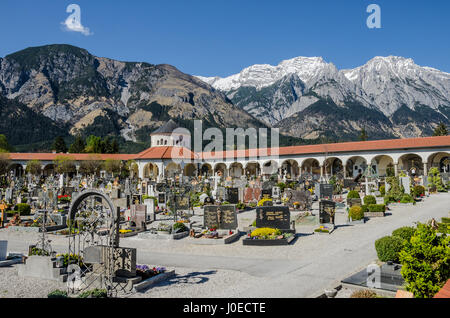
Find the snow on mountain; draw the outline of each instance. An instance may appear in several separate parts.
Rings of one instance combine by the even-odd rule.
[[[415,64],[413,60],[401,57],[391,56],[386,57],[375,57],[362,66],[349,70],[340,71],[352,82],[366,94],[370,101],[380,109],[385,115],[390,116],[403,105],[415,110],[416,105],[424,105],[436,110],[441,106],[450,106],[450,74],[428,67],[422,67]]]

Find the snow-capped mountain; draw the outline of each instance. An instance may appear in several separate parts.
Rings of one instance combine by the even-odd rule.
[[[315,138],[317,134],[311,134],[310,130],[320,126],[323,120],[333,120],[326,111],[316,118],[313,109],[322,109],[334,104],[332,113],[341,112],[346,113],[357,108],[361,119],[355,119],[352,123],[346,122],[347,132],[331,131],[338,136],[349,135],[367,125],[366,130],[373,130],[374,135],[379,135],[379,126],[383,126],[385,137],[409,137],[429,134],[432,127],[441,121],[449,124],[450,112],[450,74],[431,68],[416,65],[413,60],[401,57],[388,56],[390,57],[375,57],[366,64],[351,70],[338,70],[332,63],[328,63],[319,57],[299,57],[283,61],[276,66],[268,65],[254,65],[226,78],[214,77],[197,77],[217,89],[225,93],[234,103],[254,116],[295,136],[307,138]],[[302,121],[309,121],[308,129],[298,128],[303,125]],[[307,119],[301,115],[305,110],[309,114]],[[381,122],[372,123],[374,118],[378,118]],[[363,118],[369,113],[372,118]],[[296,120],[287,120],[295,115]],[[346,116],[340,120],[347,121]],[[424,122],[425,115],[428,122]]]

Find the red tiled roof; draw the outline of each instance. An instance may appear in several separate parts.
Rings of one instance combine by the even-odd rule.
[[[188,149],[183,147],[169,146],[165,146],[163,147],[153,147],[149,148],[138,154],[133,157],[136,159],[189,159],[194,160],[197,156],[192,151]]]
[[[127,160],[132,159],[137,155],[131,154],[76,154],[70,153],[72,154],[58,153],[10,153],[9,156],[11,160],[33,160],[48,161],[52,161],[61,156],[70,158],[77,161],[92,160],[105,160],[109,159],[120,160]]]
[[[437,137],[430,137],[403,139],[380,140],[370,141],[349,142],[326,144],[311,145],[293,146],[268,149],[251,150],[231,151],[226,151],[222,152],[223,158],[244,157],[249,157],[249,153],[254,156],[250,151],[264,155],[266,151],[269,156],[273,150],[274,152],[278,150],[280,156],[307,154],[328,153],[348,152],[355,151],[384,150],[422,148],[429,148],[446,146],[450,146],[450,136],[439,136]],[[212,159],[216,153],[208,152],[203,152],[202,155],[204,159]]]
[[[295,146],[275,148],[268,148],[245,150],[233,150],[221,152],[223,159],[230,158],[240,158],[252,156],[264,156],[277,155],[282,156],[325,153],[329,154],[334,153],[360,151],[406,149],[428,148],[441,147],[450,147],[450,136],[439,136],[437,137],[431,137],[399,139],[351,142],[324,144]],[[152,147],[145,150],[138,154],[65,154],[43,153],[11,153],[9,157],[13,160],[35,160],[49,161],[53,160],[58,156],[66,156],[78,161],[85,160],[92,160],[92,156],[98,156],[100,160],[114,159],[118,160],[141,159],[192,159],[196,158],[211,159],[218,156],[218,153],[209,152],[205,152],[197,154],[186,148],[173,146],[164,146],[162,147]]]
[[[450,278],[446,283],[441,289],[433,298],[450,298]]]

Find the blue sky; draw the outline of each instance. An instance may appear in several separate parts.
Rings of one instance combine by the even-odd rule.
[[[158,1],[42,0],[38,1],[2,0],[0,8],[0,57],[27,47],[58,43],[66,43],[84,48],[95,55],[127,61],[143,61],[155,64],[165,63],[174,65],[182,71],[190,74],[209,76],[226,76],[239,72],[242,68],[258,63],[277,64],[282,60],[298,56],[322,56],[326,61],[333,62],[339,69],[360,66],[375,56],[397,55],[412,58],[420,65],[434,67],[450,73],[450,0],[423,1],[408,0],[311,0],[279,1],[249,0],[162,0]],[[61,24],[69,15],[65,8],[72,3],[81,6],[81,23],[94,33],[88,36],[75,32],[66,32]],[[369,29],[366,25],[366,8],[373,2],[381,7],[381,29]]]

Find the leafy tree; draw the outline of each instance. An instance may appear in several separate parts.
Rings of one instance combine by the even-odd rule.
[[[66,153],[68,150],[65,142],[63,138],[64,137],[59,136],[57,137],[56,137],[52,146],[52,150],[56,151],[58,153]]]
[[[0,175],[2,175],[8,172],[8,167],[11,163],[11,161],[9,153],[2,152],[1,154],[0,152]]]
[[[13,147],[10,146],[8,142],[7,138],[4,134],[0,134],[0,152],[9,152],[13,150]]]
[[[91,135],[87,138],[86,142],[87,146],[86,144],[85,152],[88,153],[103,153],[104,148],[104,144],[102,142],[101,137]]]
[[[42,169],[42,165],[41,161],[37,160],[32,160],[28,162],[26,168],[26,173],[31,173],[31,174],[36,176],[41,174]]]
[[[439,122],[441,123],[436,127],[434,131],[433,136],[447,136],[448,134],[448,130],[446,126],[443,122]]]
[[[430,169],[428,175],[428,181],[430,184],[429,186],[431,190],[433,188],[439,192],[447,192],[447,191],[444,187],[440,174],[439,169],[435,167],[434,167]]]
[[[95,156],[90,156],[88,160],[82,161],[80,164],[79,172],[83,174],[91,175],[98,174],[102,167],[103,163],[101,159],[99,157]]]
[[[104,162],[104,170],[109,173],[116,174],[120,173],[122,165],[121,161],[120,160],[108,159]]]
[[[409,241],[407,241],[399,255],[402,266],[401,273],[407,284],[406,289],[414,294],[415,298],[431,298],[438,292],[450,277],[450,236],[446,235],[442,235],[438,236],[436,230],[434,230],[430,224],[424,224],[418,223],[416,231]]]
[[[56,172],[61,173],[67,173],[76,172],[75,162],[70,157],[64,156],[57,156],[54,161],[55,167]]]
[[[364,126],[361,130],[359,138],[359,140],[363,141],[367,141],[368,140],[368,136]]]
[[[77,135],[74,142],[70,145],[69,149],[69,153],[83,153],[86,147],[86,143],[84,139],[81,135]]]

